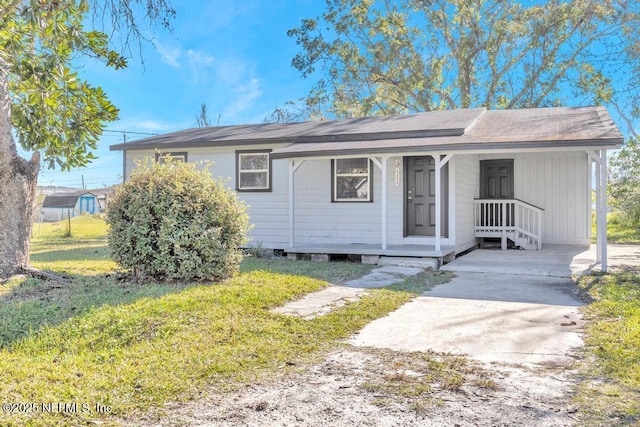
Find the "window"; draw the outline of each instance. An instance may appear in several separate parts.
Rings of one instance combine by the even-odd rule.
[[[333,179],[332,192],[332,202],[372,202],[372,172],[371,163],[368,158],[349,158],[347,159],[338,159],[332,160],[332,175]]]
[[[236,183],[236,191],[271,191],[271,167],[270,150],[254,150],[248,151],[236,151],[236,168],[237,172]]]
[[[163,163],[170,159],[173,161],[186,162],[187,160],[187,152],[156,152],[155,158],[158,163]]]

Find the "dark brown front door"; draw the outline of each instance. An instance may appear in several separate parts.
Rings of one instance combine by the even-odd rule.
[[[435,186],[435,159],[431,156],[404,157],[406,178],[405,199],[405,235],[422,236],[435,236],[435,205],[436,201]],[[442,190],[443,198],[441,219],[442,223],[442,234],[447,235],[446,201],[447,177],[447,167],[442,169]]]
[[[502,159],[500,160],[489,160],[481,161],[481,177],[480,198],[485,199],[514,199],[514,168],[512,159]]]

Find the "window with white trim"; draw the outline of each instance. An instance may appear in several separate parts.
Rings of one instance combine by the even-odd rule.
[[[237,191],[271,191],[271,167],[270,150],[245,150],[241,151],[236,151],[236,168],[237,172],[236,181],[236,187]]]
[[[371,161],[367,158],[347,158],[345,159],[336,159],[332,160],[332,202],[372,202],[372,172]]]

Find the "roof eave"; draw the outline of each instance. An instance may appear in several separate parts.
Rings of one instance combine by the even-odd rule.
[[[281,159],[315,157],[338,155],[342,156],[346,154],[353,155],[380,154],[400,153],[422,151],[428,152],[439,151],[487,151],[521,149],[558,148],[602,148],[613,149],[620,148],[624,142],[624,138],[612,138],[612,139],[552,141],[539,141],[504,143],[464,143],[448,144],[426,145],[413,145],[401,147],[379,147],[350,149],[346,147],[342,147],[334,150],[326,150],[279,152],[277,150],[271,153],[271,158],[276,159]]]
[[[265,139],[245,139],[214,141],[191,141],[166,143],[158,142],[146,142],[136,143],[136,142],[116,144],[109,147],[110,151],[123,151],[138,150],[157,149],[159,150],[185,148],[198,148],[221,147],[233,146],[258,145],[292,143],[294,138],[286,137],[287,138]]]

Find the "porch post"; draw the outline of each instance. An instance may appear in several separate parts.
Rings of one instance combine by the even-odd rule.
[[[602,240],[601,242],[602,235],[601,231],[602,227],[602,218],[603,214],[602,201],[601,192],[602,194],[601,179],[601,164],[600,157],[599,155],[596,161],[595,159],[595,165],[596,197],[596,262],[601,264],[602,258]]]
[[[379,159],[375,157],[369,157],[372,162],[381,170],[381,249],[386,251],[387,247],[387,164],[388,156],[383,156]]]
[[[381,194],[381,207],[382,211],[381,214],[381,245],[382,250],[387,250],[387,174],[388,174],[387,170],[388,156],[382,156],[381,163],[381,185],[382,189]]]
[[[442,221],[441,214],[442,203],[441,178],[441,169],[448,163],[452,156],[451,154],[446,155],[443,157],[439,154],[434,156],[436,169],[435,167],[435,250],[440,252],[441,248]]]
[[[289,162],[289,171],[288,175],[289,181],[289,192],[288,196],[289,206],[289,247],[294,247],[294,178],[295,172],[304,162],[304,160],[300,160],[297,164],[294,159],[290,159]]]
[[[600,177],[601,181],[600,188],[601,206],[602,216],[600,226],[602,227],[598,231],[600,235],[601,245],[601,271],[606,272],[608,268],[607,249],[607,171],[607,149],[602,149],[600,157]]]

